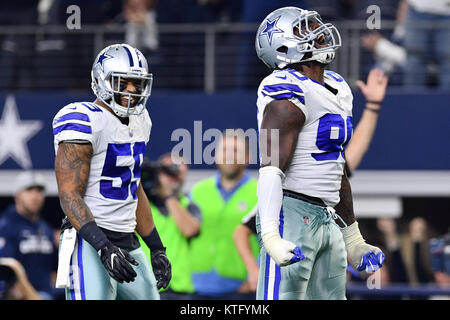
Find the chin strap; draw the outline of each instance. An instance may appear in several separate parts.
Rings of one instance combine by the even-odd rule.
[[[330,63],[334,60],[335,56],[335,54],[334,50],[329,50],[331,51],[318,52],[315,53],[313,52],[311,57],[303,60],[301,60],[301,62],[314,61],[316,61],[322,64],[324,64],[326,65]]]

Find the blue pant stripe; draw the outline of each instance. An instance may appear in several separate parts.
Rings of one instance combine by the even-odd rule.
[[[78,266],[79,274],[80,286],[80,290],[81,300],[86,300],[84,283],[83,264],[82,254],[83,246],[83,241],[81,237],[79,235],[78,242],[79,243],[78,250]]]
[[[281,278],[281,270],[279,265],[275,264],[275,279],[274,286],[273,299],[275,300],[279,300],[279,290]],[[280,215],[279,232],[281,237],[283,237],[284,221],[283,207],[280,211]]]
[[[270,259],[271,259],[268,253],[266,253],[265,270],[264,288],[264,300],[267,300],[268,298],[268,291],[270,268]]]
[[[71,269],[70,273],[70,290],[71,300],[75,300],[74,282],[73,272]],[[70,264],[70,265],[72,269],[72,257],[71,255]]]

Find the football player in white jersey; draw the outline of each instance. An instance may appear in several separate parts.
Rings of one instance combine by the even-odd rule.
[[[152,75],[148,71],[147,61],[140,51],[126,44],[106,46],[97,56],[92,67],[92,88],[97,98],[94,102],[82,102],[72,103],[62,108],[55,116],[53,122],[54,143],[56,152],[55,169],[61,206],[66,216],[63,223],[58,266],[57,287],[66,287],[66,298],[71,300],[97,299],[159,299],[158,289],[167,286],[171,276],[171,266],[154,224],[149,203],[140,183],[141,166],[150,134],[151,121],[145,105],[151,93]],[[140,234],[151,250],[153,270],[140,246],[135,231]]]
[[[344,170],[345,161],[344,150],[352,135],[352,93],[344,79],[336,73],[324,69],[334,58],[336,49],[341,45],[340,32],[331,24],[322,22],[318,13],[293,7],[286,7],[275,10],[264,19],[257,32],[255,43],[257,55],[273,72],[262,81],[258,91],[258,125],[260,132],[260,150],[266,150],[267,154],[262,154],[258,183],[258,203],[257,230],[262,242],[259,278],[257,292],[257,299],[345,299],[347,256],[352,265],[360,271],[374,272],[383,265],[384,255],[379,248],[366,244],[360,232],[354,216],[350,184]],[[384,90],[375,91],[368,102],[368,107],[378,105],[384,97]]]

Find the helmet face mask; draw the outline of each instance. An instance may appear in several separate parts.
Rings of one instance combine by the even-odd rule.
[[[152,77],[150,74],[138,77],[134,75],[131,75],[118,72],[113,72],[108,79],[110,84],[112,88],[113,97],[115,103],[130,110],[139,105],[145,105],[146,99],[150,94],[151,89]],[[136,91],[135,93],[126,91],[128,86],[128,82],[132,82]],[[124,97],[128,102],[126,106],[124,106],[121,101]]]
[[[139,115],[144,109],[146,103],[151,93],[153,78],[152,74],[148,73],[148,65],[146,60],[140,51],[126,44],[119,44],[107,47],[100,52],[94,62],[91,74],[92,81],[91,86],[97,98],[110,107],[115,114],[120,117],[127,117],[131,115]],[[129,80],[133,83],[136,92],[128,91],[127,90]],[[125,107],[122,102],[126,101]]]
[[[261,24],[258,30],[255,42],[255,46],[258,57],[271,69],[281,69],[291,64],[309,61],[316,61],[322,64],[328,64],[335,58],[335,52],[341,45],[341,37],[336,27],[329,23],[324,24],[321,20],[320,16],[317,12],[304,10],[294,7],[284,7],[276,10],[269,14]]]

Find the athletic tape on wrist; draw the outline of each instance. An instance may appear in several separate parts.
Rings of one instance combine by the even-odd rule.
[[[365,241],[360,232],[357,221],[354,222],[354,223],[347,227],[342,229],[341,230],[343,234],[344,241],[347,247],[352,246],[358,243],[362,243],[365,242]]]

